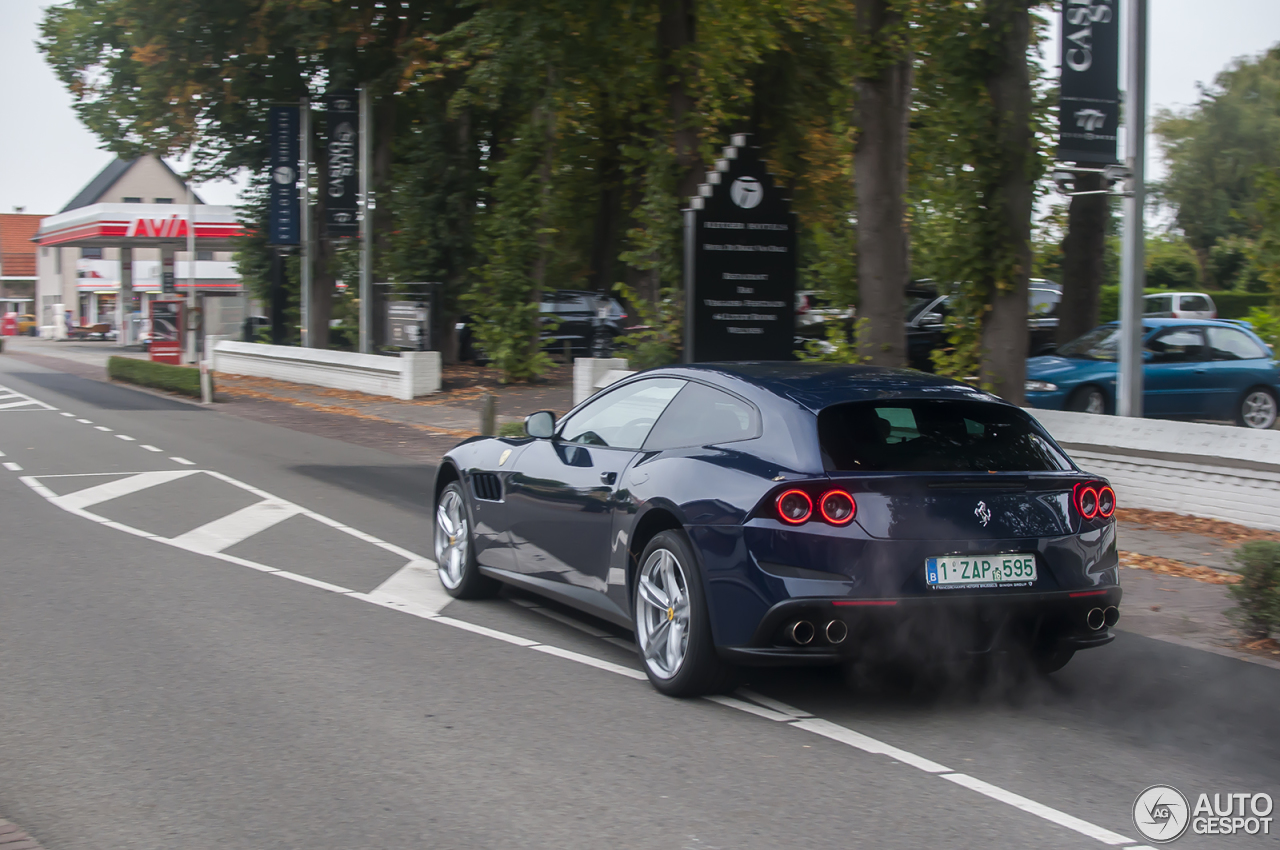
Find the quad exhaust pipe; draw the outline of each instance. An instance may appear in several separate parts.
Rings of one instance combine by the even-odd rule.
[[[1109,606],[1104,609],[1100,608],[1094,608],[1089,611],[1086,617],[1087,624],[1093,630],[1099,630],[1105,627],[1109,628],[1115,626],[1118,621],[1119,613],[1117,606]]]
[[[794,644],[800,646],[806,646],[812,643],[818,635],[818,629],[812,622],[805,620],[798,620],[787,626],[785,630],[786,637]],[[848,627],[842,620],[834,619],[827,622],[822,628],[822,633],[829,644],[838,645],[844,642],[848,635]]]

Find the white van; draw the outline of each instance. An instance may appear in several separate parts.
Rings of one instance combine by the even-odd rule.
[[[1188,292],[1174,292],[1170,293],[1150,294],[1144,296],[1144,316],[1151,317],[1201,320],[1217,318],[1216,306],[1208,294]]]

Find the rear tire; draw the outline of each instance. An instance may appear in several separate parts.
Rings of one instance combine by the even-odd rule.
[[[1072,393],[1067,404],[1067,410],[1102,415],[1108,413],[1108,407],[1105,394],[1098,386],[1088,385],[1079,388]]]
[[[650,681],[657,690],[669,696],[690,697],[724,692],[732,686],[735,670],[718,657],[712,636],[709,613],[702,578],[690,544],[683,531],[669,530],[655,535],[648,543],[639,561],[633,604],[633,618],[641,662]]]
[[[1252,429],[1263,430],[1273,428],[1276,424],[1278,404],[1274,392],[1264,387],[1254,387],[1245,393],[1236,411],[1236,425]]]
[[[502,583],[481,573],[476,561],[469,513],[461,483],[453,480],[442,490],[437,502],[435,517],[435,554],[441,583],[452,597],[460,599],[473,599],[490,598],[499,591]]]

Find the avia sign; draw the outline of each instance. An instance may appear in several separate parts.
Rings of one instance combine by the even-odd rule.
[[[157,219],[151,218],[137,218],[132,220],[126,233],[126,237],[147,237],[174,238],[186,236],[188,231],[187,221],[176,214],[168,218]]]

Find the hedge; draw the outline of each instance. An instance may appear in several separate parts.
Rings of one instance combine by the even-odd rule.
[[[1247,317],[1250,307],[1266,307],[1270,304],[1272,295],[1265,293],[1255,293],[1232,291],[1206,291],[1217,308],[1219,318],[1228,319],[1242,319]],[[1099,296],[1099,323],[1114,321],[1118,318],[1119,306],[1119,287],[1102,287]],[[1147,288],[1145,294],[1160,294],[1168,290]]]
[[[107,372],[110,379],[153,388],[197,398],[201,397],[199,368],[180,366],[127,357],[111,356],[108,361]]]
[[[1229,591],[1239,604],[1237,612],[1246,629],[1255,636],[1266,638],[1273,632],[1280,632],[1280,542],[1270,541],[1252,541],[1241,545],[1234,555],[1240,566],[1241,581],[1229,587]]]

